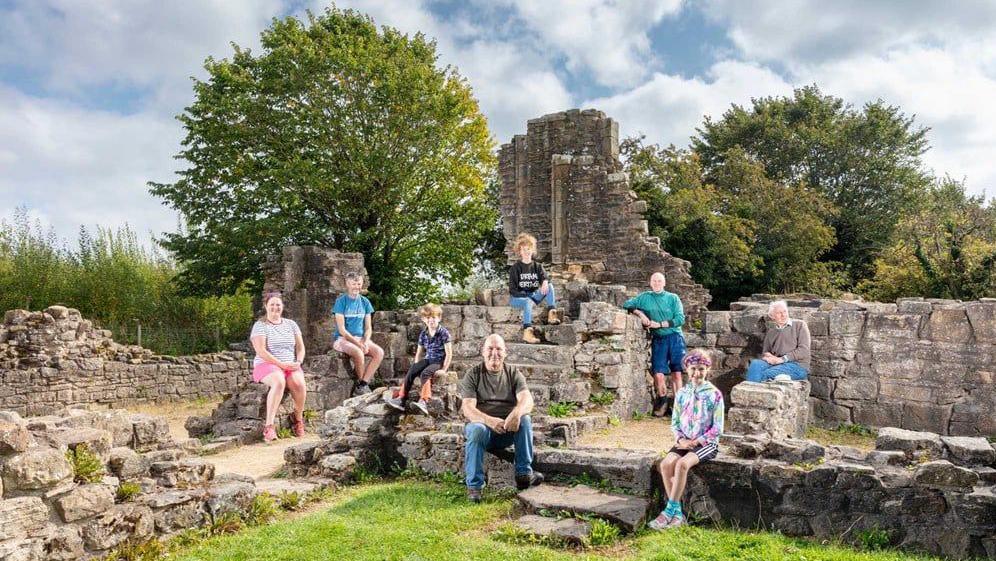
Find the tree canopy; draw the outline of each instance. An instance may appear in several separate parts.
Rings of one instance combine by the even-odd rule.
[[[179,280],[187,291],[205,294],[232,292],[246,281],[258,287],[262,257],[288,244],[311,244],[364,253],[372,296],[381,307],[418,302],[433,295],[440,281],[458,283],[472,272],[474,250],[495,224],[495,210],[487,203],[486,180],[494,169],[493,141],[469,85],[454,68],[438,66],[435,43],[418,34],[410,37],[388,27],[378,29],[367,15],[332,8],[317,16],[309,13],[306,22],[293,17],[276,20],[262,34],[262,50],[258,55],[236,45],[231,59],[205,61],[208,79],[194,81],[195,101],[178,117],[187,131],[177,158],[190,163],[173,183],[150,183],[152,192],[181,213],[186,222],[184,230],[169,234],[161,241],[185,266]]]
[[[888,245],[901,213],[915,206],[933,179],[922,165],[921,157],[928,148],[927,129],[917,125],[897,108],[880,101],[869,103],[859,110],[847,105],[841,99],[823,94],[815,85],[796,89],[792,97],[771,97],[754,99],[750,107],[734,105],[717,121],[707,117],[692,142],[692,148],[701,158],[708,177],[715,178],[733,148],[739,148],[751,160],[761,165],[768,180],[781,184],[799,184],[826,197],[838,210],[829,220],[837,239],[824,260],[841,262],[855,283],[871,275],[871,262]]]

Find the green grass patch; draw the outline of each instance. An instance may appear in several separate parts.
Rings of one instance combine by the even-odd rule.
[[[825,445],[838,445],[849,446],[869,450],[874,448],[876,434],[874,430],[863,425],[846,423],[839,425],[835,428],[829,429],[811,426],[807,428],[806,437]]]
[[[642,421],[651,418],[651,413],[647,412],[633,411],[632,416],[632,420],[637,421]]]
[[[74,481],[81,484],[88,483],[97,483],[101,482],[105,473],[103,463],[97,455],[88,449],[88,445],[80,443],[73,449],[67,450],[66,457],[72,467],[74,476]]]
[[[859,551],[853,548],[792,539],[773,533],[758,533],[700,527],[685,527],[662,533],[644,531],[632,537],[611,536],[612,531],[601,527],[597,541],[613,544],[609,550],[565,551],[530,542],[507,524],[515,509],[514,499],[488,494],[480,506],[467,503],[462,485],[410,480],[358,486],[341,491],[330,508],[293,519],[200,540],[192,540],[189,546],[172,549],[171,560],[188,561],[258,561],[334,559],[338,560],[455,561],[474,560],[575,561],[580,560],[657,561],[744,559],[762,561],[893,561],[929,558],[888,551]],[[868,549],[881,543],[879,537],[869,535]]]
[[[610,405],[615,401],[616,395],[615,393],[609,390],[604,390],[604,391],[591,394],[589,399],[591,403],[604,406]]]
[[[121,482],[116,490],[115,499],[117,503],[129,502],[139,495],[141,492],[141,487],[139,484],[132,482]]]

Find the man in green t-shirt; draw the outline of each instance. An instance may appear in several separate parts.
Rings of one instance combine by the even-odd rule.
[[[465,468],[468,497],[472,502],[479,502],[484,484],[483,464],[485,451],[503,449],[510,445],[514,445],[516,486],[521,490],[543,482],[543,475],[532,470],[532,455],[533,439],[530,414],[534,404],[524,376],[518,369],[505,363],[507,352],[504,340],[500,335],[493,334],[486,337],[482,350],[483,362],[469,369],[460,382],[461,412],[469,421],[465,427]]]
[[[685,355],[686,347],[681,328],[685,320],[682,303],[676,294],[665,291],[666,280],[663,273],[657,272],[650,277],[650,291],[646,291],[626,301],[622,307],[638,316],[646,329],[650,330],[651,338],[651,370],[655,384],[656,394],[653,405],[653,415],[659,417],[665,416],[671,403],[668,398],[667,383],[667,376],[670,371],[672,396],[676,396],[682,385],[682,361]]]

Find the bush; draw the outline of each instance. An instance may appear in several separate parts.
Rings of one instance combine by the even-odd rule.
[[[144,541],[140,541],[129,539],[115,549],[105,557],[105,561],[159,561],[167,558],[166,549],[161,542],[156,539],[152,539]]]
[[[89,450],[87,444],[78,444],[75,449],[71,449],[66,452],[66,457],[72,466],[74,475],[74,481],[78,483],[98,483],[102,481],[104,473],[104,467],[102,462],[98,456]]]
[[[141,493],[141,487],[139,484],[132,482],[121,482],[118,487],[116,492],[115,501],[118,503],[128,502]]]
[[[275,518],[278,512],[277,501],[273,496],[267,493],[261,493],[254,498],[247,511],[245,517],[245,521],[248,525],[253,526],[261,525],[267,523]]]
[[[228,512],[215,517],[208,530],[211,535],[233,534],[240,531],[245,527],[245,523],[241,517],[234,513]]]
[[[620,536],[620,530],[617,526],[598,518],[593,518],[589,520],[591,527],[591,534],[589,538],[589,544],[593,546],[599,546],[610,545],[618,540]]]
[[[548,405],[548,415],[552,417],[557,417],[559,418],[568,417],[574,413],[577,408],[576,404],[569,402],[553,402]]]
[[[597,405],[611,405],[615,400],[616,394],[610,390],[606,390],[598,393],[591,394],[590,399],[591,402]]]
[[[294,511],[298,510],[304,506],[305,502],[304,496],[300,493],[296,491],[282,491],[277,498],[280,508],[287,511]]]
[[[891,544],[891,533],[887,530],[876,528],[872,528],[857,532],[856,537],[859,547],[864,550],[873,551],[877,551],[885,549]]]

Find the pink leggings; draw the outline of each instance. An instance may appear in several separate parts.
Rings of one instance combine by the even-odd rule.
[[[285,379],[290,378],[297,369],[282,370],[274,364],[268,362],[264,362],[254,366],[252,373],[252,378],[254,382],[261,383],[264,378],[270,374],[276,372],[284,372]]]

